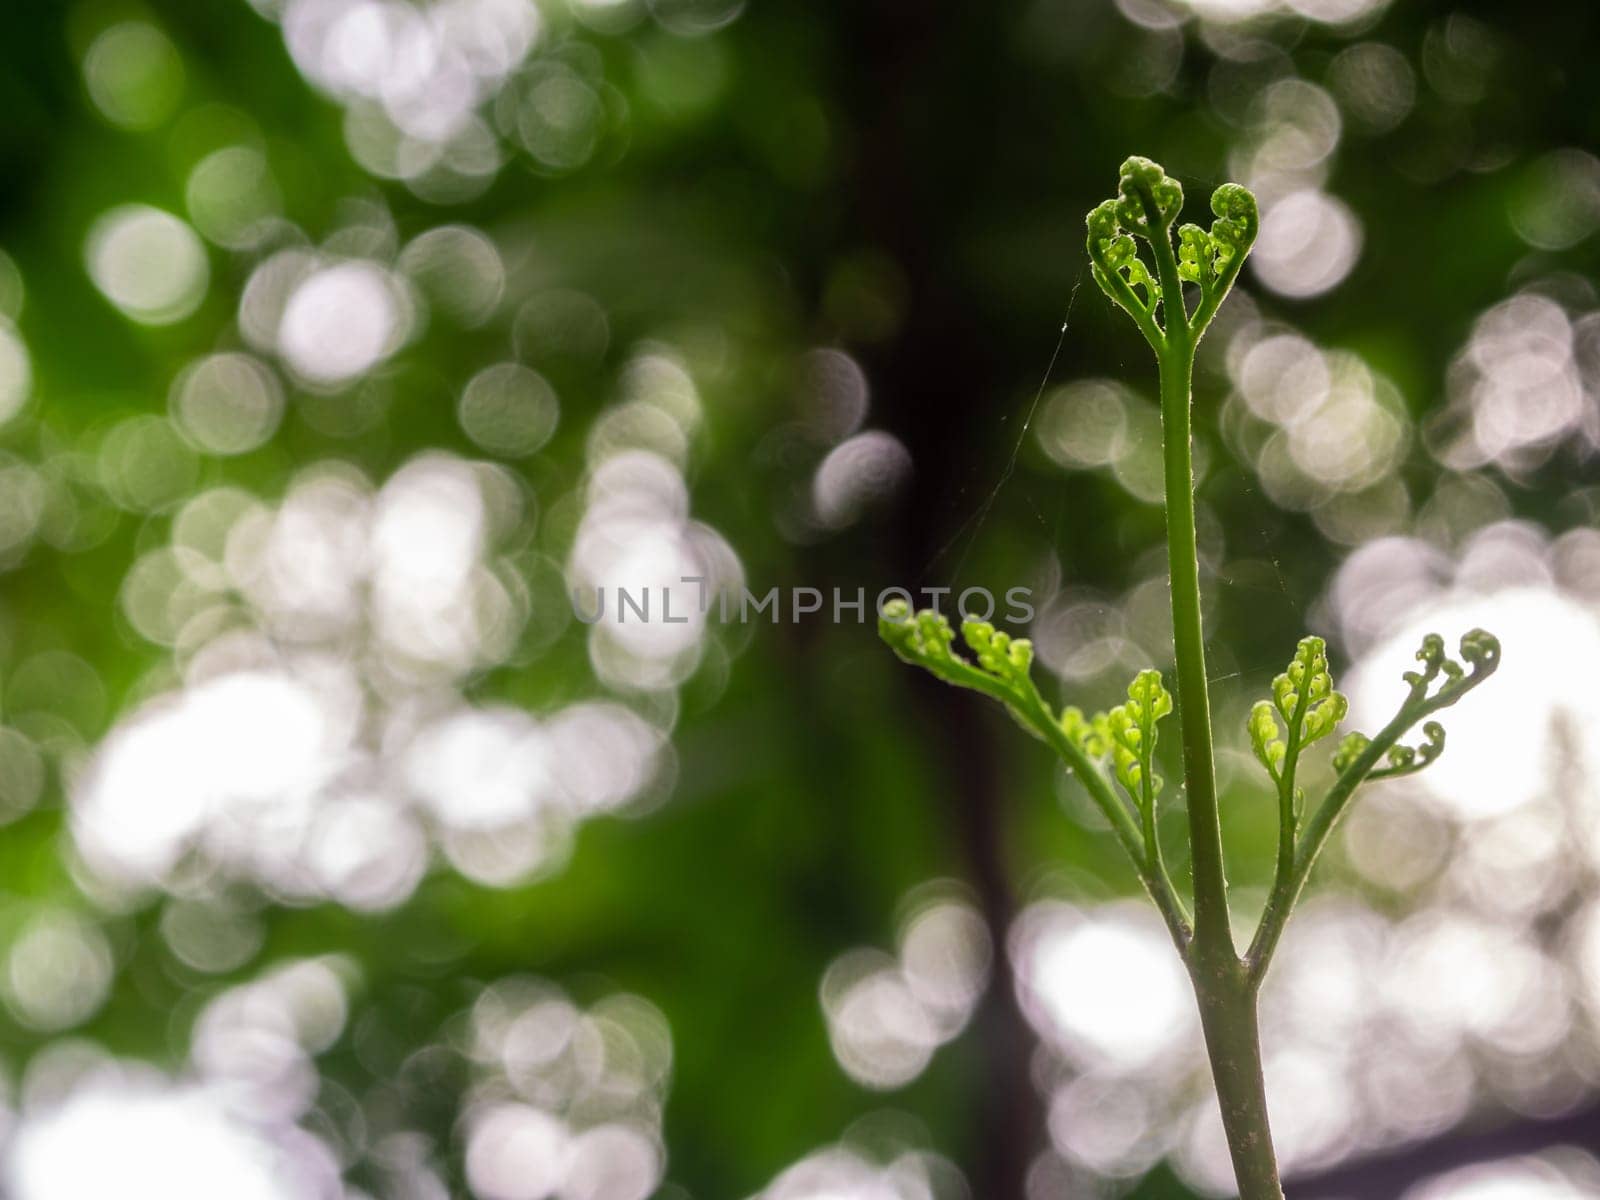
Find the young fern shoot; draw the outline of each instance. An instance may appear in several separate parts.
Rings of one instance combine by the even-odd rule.
[[[1260,226],[1255,198],[1244,186],[1224,184],[1211,197],[1212,227],[1174,226],[1183,206],[1182,186],[1153,161],[1133,156],[1121,167],[1118,195],[1089,212],[1087,245],[1094,279],[1110,299],[1128,314],[1156,355],[1160,384],[1166,519],[1177,703],[1157,670],[1142,670],[1131,683],[1126,703],[1088,717],[1075,706],[1055,713],[1031,679],[1032,646],[983,622],[966,620],[960,630],[971,659],[957,651],[955,633],[945,616],[891,601],[880,614],[880,634],[898,656],[955,685],[979,691],[1003,704],[1022,727],[1045,742],[1085,787],[1159,910],[1193,983],[1241,1200],[1281,1200],[1282,1192],[1268,1121],[1257,1021],[1257,995],[1286,922],[1337,822],[1363,782],[1413,773],[1435,760],[1444,748],[1444,730],[1432,717],[1484,681],[1499,665],[1499,643],[1480,629],[1461,638],[1459,662],[1447,655],[1441,637],[1428,635],[1417,653],[1419,669],[1404,675],[1409,691],[1394,718],[1373,736],[1349,732],[1333,756],[1334,782],[1310,805],[1299,772],[1305,750],[1332,735],[1349,707],[1334,685],[1322,639],[1308,636],[1247,720],[1250,743],[1276,791],[1279,832],[1273,887],[1251,943],[1242,956],[1234,945],[1223,858],[1201,611],[1191,444],[1191,388],[1196,347],[1239,274]],[[1162,782],[1154,763],[1159,723],[1177,708],[1193,883],[1188,905],[1168,874],[1157,833]],[[1403,741],[1421,724],[1421,744]]]

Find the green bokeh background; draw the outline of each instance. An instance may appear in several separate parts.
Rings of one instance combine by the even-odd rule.
[[[625,349],[652,337],[677,345],[701,389],[706,421],[689,458],[693,512],[729,539],[752,586],[1013,585],[1054,555],[1067,582],[1118,593],[1148,575],[1161,515],[1102,472],[1063,473],[1023,431],[1042,383],[1113,375],[1148,396],[1153,382],[1143,347],[1085,279],[1080,223],[1129,151],[1159,158],[1198,198],[1227,175],[1252,95],[1282,76],[1324,82],[1339,51],[1368,40],[1395,47],[1415,69],[1416,101],[1392,130],[1373,134],[1348,117],[1326,183],[1359,217],[1365,244],[1353,271],[1331,293],[1295,302],[1244,280],[1257,305],[1325,346],[1351,350],[1396,384],[1414,421],[1445,405],[1447,368],[1481,313],[1527,280],[1559,274],[1590,301],[1600,239],[1552,252],[1529,247],[1512,220],[1543,154],[1600,140],[1600,11],[1592,4],[1396,3],[1352,30],[1279,15],[1234,30],[1190,21],[1167,34],[1143,29],[1106,0],[936,5],[881,0],[757,0],[714,34],[684,38],[643,11],[618,33],[587,28],[553,0],[536,54],[580,58],[614,90],[617,117],[581,168],[553,174],[513,151],[492,186],[468,202],[438,206],[360,169],[343,143],[340,106],[306,84],[275,26],[242,0],[11,6],[0,52],[0,244],[26,283],[18,329],[33,362],[31,401],[0,433],[6,453],[39,464],[132,414],[165,414],[170,381],[192,357],[228,345],[252,256],[209,248],[212,285],[195,314],[159,329],[130,322],[96,291],[83,267],[86,230],[108,208],[133,201],[184,214],[186,177],[199,157],[245,133],[267,153],[288,219],[317,241],[344,223],[351,198],[387,208],[402,241],[447,221],[475,226],[519,250],[525,282],[587,292],[610,319],[610,348],[598,362],[537,362],[562,399],[561,431],[521,471],[541,511],[532,544],[559,561],[570,539],[587,429],[609,399]],[[1033,1043],[1002,972],[969,1029],[913,1084],[886,1097],[855,1086],[833,1061],[816,992],[826,966],[849,946],[890,944],[907,893],[930,879],[962,880],[998,939],[1029,899],[1128,895],[1135,884],[1109,838],[1073,822],[1048,757],[975,699],[946,694],[894,663],[865,625],[816,622],[720,632],[730,664],[684,686],[671,794],[646,814],[585,822],[564,868],[527,886],[489,889],[438,866],[403,907],[380,916],[258,898],[267,935],[259,955],[222,979],[183,968],[158,932],[159,905],[101,913],[74,879],[65,815],[70,767],[163,675],[168,653],[138,638],[118,606],[118,588],[136,554],[166,538],[172,506],[141,514],[100,502],[108,536],[78,553],[32,544],[0,575],[0,687],[5,718],[51,750],[52,780],[36,809],[0,830],[0,925],[44,903],[95,913],[116,951],[110,1000],[76,1035],[176,1070],[203,1000],[281,958],[339,952],[360,965],[352,1019],[385,1031],[361,1054],[347,1037],[318,1061],[325,1077],[360,1095],[381,1080],[401,1089],[456,1170],[455,1106],[413,1059],[487,982],[525,972],[590,1000],[621,989],[649,998],[671,1022],[675,1060],[664,1125],[670,1185],[699,1198],[752,1195],[785,1165],[886,1107],[910,1115],[985,1200],[1017,1196],[1044,1121],[1028,1072]],[[1212,621],[1220,714],[1234,718],[1284,659],[1347,548],[1273,503],[1216,431],[1226,380],[1212,361],[1197,383],[1197,423],[1211,454],[1201,496],[1228,543]],[[386,367],[382,416],[353,437],[330,436],[301,410],[327,401],[295,394],[273,440],[240,458],[197,457],[180,493],[226,482],[274,498],[305,465],[339,458],[381,481],[425,447],[479,454],[455,421],[454,396],[470,373],[507,355],[507,322],[466,330],[436,319]],[[796,542],[777,519],[814,464],[773,449],[773,433],[794,420],[796,357],[813,346],[839,346],[860,361],[873,392],[868,425],[901,438],[914,466],[906,487],[848,529]],[[98,32],[122,18],[156,24],[182,55],[182,86],[170,116],[145,132],[115,128],[88,98],[81,56]],[[576,627],[543,653],[472,679],[468,694],[540,711],[600,692]],[[1560,531],[1595,519],[1594,459],[1572,451],[1514,478],[1488,470],[1510,512]],[[1235,886],[1266,881],[1275,830],[1263,795],[1243,788],[1224,798]],[[1487,46],[1460,87],[1427,55],[1453,27]],[[0,1012],[0,1047],[15,1078],[46,1039]],[[1444,470],[1415,444],[1399,471],[1414,497],[1432,495]],[[67,651],[93,670],[87,682],[18,671],[46,651]],[[1177,61],[1155,90],[1138,78],[1154,42]],[[1114,673],[1071,695],[1086,707],[1115,697]],[[1188,1195],[1160,1169],[1135,1194]],[[1243,66],[1217,51],[1248,36],[1260,52]]]

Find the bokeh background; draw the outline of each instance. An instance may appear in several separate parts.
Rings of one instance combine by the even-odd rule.
[[[1256,189],[1265,219],[1250,270],[1204,345],[1197,387],[1202,541],[1233,895],[1246,920],[1271,874],[1274,805],[1244,746],[1243,716],[1307,628],[1328,637],[1361,726],[1383,721],[1419,632],[1488,626],[1506,645],[1502,674],[1449,715],[1450,748],[1428,774],[1366,795],[1290,932],[1263,1004],[1275,1129],[1294,1200],[1560,1200],[1600,1196],[1600,301],[1599,12],[1594,5],[1362,0],[288,0],[89,0],[10,7],[0,53],[0,1174],[7,1198],[523,1200],[1059,1200],[1220,1195],[1229,1181],[1185,978],[1106,829],[1044,751],[991,709],[897,664],[852,612],[777,623],[575,621],[570,589],[673,586],[676,612],[692,610],[698,575],[717,588],[1032,587],[1047,691],[1087,707],[1112,702],[1137,668],[1169,662],[1153,372],[1143,345],[1085,279],[1081,221],[1130,151],[1157,157],[1187,184],[1194,213],[1225,178]],[[1166,821],[1182,875],[1181,813]]]

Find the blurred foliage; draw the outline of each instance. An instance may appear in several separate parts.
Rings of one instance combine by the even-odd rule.
[[[309,85],[275,22],[243,0],[17,6],[0,43],[0,266],[32,378],[0,437],[12,513],[43,505],[7,548],[0,617],[2,715],[50,764],[42,799],[0,834],[1,950],[33,911],[83,912],[101,927],[116,966],[108,997],[68,1031],[0,1013],[0,1041],[15,1080],[39,1050],[65,1034],[179,1071],[206,1000],[284,960],[334,953],[355,968],[347,1032],[317,1063],[326,1087],[436,1141],[441,1170],[461,1171],[460,1063],[441,1081],[423,1057],[488,983],[524,973],[555,982],[586,1005],[620,990],[648,998],[670,1023],[674,1061],[663,1126],[669,1182],[695,1196],[748,1196],[797,1159],[886,1106],[910,1115],[985,1197],[1012,1195],[1044,1132],[1006,971],[967,1032],[890,1098],[854,1084],[833,1059],[817,992],[830,963],[853,945],[891,945],[908,894],[931,879],[963,880],[998,946],[1025,901],[1129,895],[1135,882],[1046,756],[999,755],[1003,717],[933,692],[876,645],[869,621],[713,627],[705,667],[666,700],[615,692],[670,729],[674,771],[641,812],[582,821],[567,857],[534,880],[490,887],[438,861],[402,905],[371,914],[223,880],[200,903],[236,905],[260,931],[260,948],[220,972],[185,966],[162,931],[173,900],[107,898],[80,862],[67,820],[72,781],[117,719],[180,680],[173,650],[140,636],[120,599],[133,562],[166,543],[186,499],[225,484],[276,504],[304,469],[336,460],[379,485],[426,449],[492,459],[460,426],[456,397],[480,368],[514,358],[535,366],[559,400],[560,427],[535,455],[507,459],[522,487],[519,564],[568,562],[596,428],[641,347],[666,346],[694,382],[702,415],[686,456],[692,512],[732,546],[750,587],[1026,586],[1110,604],[1159,570],[1160,510],[1108,469],[1064,470],[1040,440],[1064,383],[1100,377],[1129,380],[1128,412],[1142,404],[1143,349],[1084,282],[1081,217],[1127,152],[1159,157],[1198,194],[1248,170],[1339,198],[1360,231],[1359,251],[1334,286],[1300,298],[1244,277],[1262,320],[1281,322],[1386,381],[1406,438],[1380,479],[1404,489],[1376,518],[1341,522],[1320,503],[1285,509],[1233,434],[1225,316],[1206,347],[1196,391],[1219,720],[1244,750],[1243,712],[1303,631],[1333,624],[1323,588],[1355,543],[1422,523],[1430,499],[1460,479],[1421,431],[1451,404],[1453,363],[1483,312],[1530,285],[1577,314],[1597,307],[1600,79],[1591,68],[1600,15],[1591,3],[1352,5],[1354,26],[1317,21],[1311,0],[1231,25],[1158,0],[1036,0],[944,7],[886,1],[544,5],[537,39],[502,91],[563,79],[555,104],[596,106],[570,142],[540,141],[485,99],[503,163],[488,179],[381,179],[351,155],[352,103]],[[105,445],[131,417],[168,417],[173,383],[198,356],[243,349],[240,296],[269,250],[345,237],[352,254],[383,260],[444,224],[483,231],[505,265],[505,299],[479,322],[424,294],[408,344],[337,388],[281,373],[287,404],[272,437],[227,456],[172,439],[133,444],[134,496]],[[90,280],[90,230],[116,206],[141,203],[193,222],[196,164],[233,145],[260,152],[282,210],[264,241],[203,248],[209,280],[190,313],[163,325],[130,320]],[[906,484],[859,519],[819,523],[807,503],[828,444],[805,434],[808,353],[823,346],[851,354],[871,386],[866,428],[893,434],[910,454]],[[1596,518],[1592,442],[1575,435],[1539,456],[1474,464],[1486,511],[1566,530]],[[605,694],[576,624],[460,674],[468,697],[542,713]],[[1233,882],[1259,889],[1271,876],[1271,799],[1241,778],[1223,799]],[[1132,632],[1106,663],[1051,698],[1105,704],[1160,645]],[[112,46],[111,102],[93,99],[92,46],[124,21],[161,31],[170,50]],[[565,328],[528,302],[578,295]],[[1138,1194],[1188,1194],[1162,1170]],[[349,1177],[382,1195],[382,1180],[357,1161]],[[1304,118],[1284,82],[1315,86]]]

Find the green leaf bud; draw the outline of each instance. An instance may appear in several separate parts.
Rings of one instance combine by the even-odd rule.
[[[1336,771],[1342,773],[1353,765],[1370,744],[1370,740],[1365,734],[1353,731],[1345,736],[1340,742],[1333,759],[1333,765]]]
[[[1348,711],[1347,697],[1336,691],[1327,660],[1324,640],[1310,635],[1299,642],[1295,655],[1285,672],[1274,678],[1271,687],[1272,701],[1260,701],[1253,708],[1248,722],[1253,750],[1275,782],[1282,782],[1289,766],[1307,746],[1332,733]]]
[[[1253,705],[1247,724],[1253,751],[1268,773],[1275,781],[1279,778],[1286,753],[1286,747],[1283,740],[1276,708],[1272,702],[1261,700]]]
[[[1256,198],[1250,190],[1236,183],[1226,183],[1215,189],[1211,199],[1211,208],[1216,217],[1210,232],[1215,254],[1214,268],[1217,273],[1240,260],[1249,252],[1259,232],[1260,222]]]
[[[1166,229],[1182,210],[1183,192],[1179,182],[1169,177],[1160,165],[1147,158],[1133,156],[1125,160],[1119,172],[1119,199],[1116,212],[1124,227],[1141,236],[1148,238]],[[1148,213],[1154,208],[1157,228],[1152,228]]]
[[[1200,285],[1208,284],[1214,277],[1216,247],[1210,234],[1195,224],[1185,224],[1179,229],[1178,256],[1178,275],[1183,281]]]

